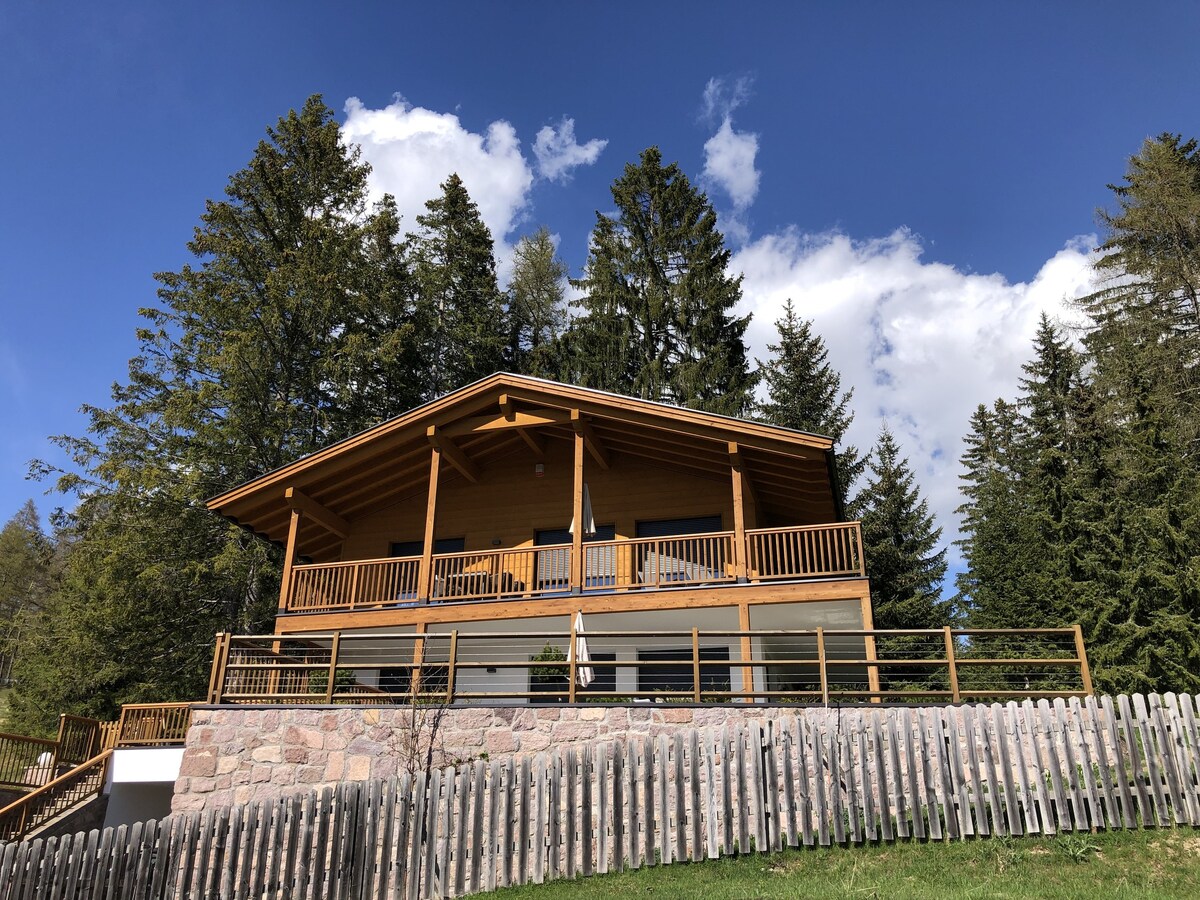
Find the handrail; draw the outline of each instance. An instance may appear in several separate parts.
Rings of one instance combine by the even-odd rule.
[[[870,629],[618,631],[590,630],[584,635],[561,631],[385,633],[326,632],[306,635],[307,643],[324,645],[319,660],[309,650],[290,658],[285,651],[261,652],[278,637],[221,635],[210,699],[215,703],[378,703],[544,700],[559,702],[589,693],[577,683],[582,666],[609,670],[607,695],[623,698],[686,699],[695,702],[876,702],[895,699],[931,699],[954,702],[991,697],[1047,697],[1089,695],[1093,691],[1080,626],[1055,629]],[[591,642],[591,651],[612,654],[602,662],[579,662],[575,650],[577,636]],[[669,655],[647,658],[643,651],[651,648]],[[628,676],[618,688],[616,671]]]
[[[102,793],[107,775],[107,770],[113,751],[107,750],[0,809],[0,841],[17,840],[64,812],[79,802]]]
[[[572,585],[571,544],[535,545],[434,554],[423,582],[419,556],[293,565],[282,611],[289,613],[368,609],[434,603],[529,598],[578,590],[583,593],[668,588],[737,581],[738,550],[736,531],[588,542],[583,545],[582,583]],[[865,576],[859,522],[746,529],[744,552],[750,581],[791,580]]]

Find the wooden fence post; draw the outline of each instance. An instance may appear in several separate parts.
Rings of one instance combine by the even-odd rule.
[[[944,635],[945,650],[947,659],[950,688],[952,693],[952,701],[957,704],[961,702],[959,683],[956,662],[953,633],[950,626],[944,626]]]
[[[693,690],[693,699],[695,703],[701,703],[701,671],[699,645],[699,629],[695,626],[692,630],[692,652],[693,674],[694,683]]]
[[[1086,695],[1093,695],[1093,686],[1083,638],[1080,625],[1076,623],[1073,627],[1074,640],[1076,656],[1080,666],[1080,672],[1083,689]]]

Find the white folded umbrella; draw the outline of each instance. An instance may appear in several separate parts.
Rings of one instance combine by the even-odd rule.
[[[575,621],[576,636],[575,641],[575,656],[577,679],[579,686],[587,688],[595,679],[595,669],[589,665],[590,657],[586,637],[584,633],[584,624],[581,613],[577,613]]]

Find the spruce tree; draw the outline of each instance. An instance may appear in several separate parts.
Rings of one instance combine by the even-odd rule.
[[[197,698],[203,691],[215,631],[256,631],[271,624],[278,587],[278,549],[207,512],[203,500],[361,429],[422,400],[414,373],[422,368],[413,337],[413,305],[404,244],[398,241],[398,216],[391,198],[367,206],[367,166],[342,141],[331,111],[315,96],[268,131],[247,167],[231,176],[224,199],[209,202],[189,247],[198,263],[157,275],[159,304],[143,311],[148,324],[137,333],[142,349],[130,360],[128,380],[114,387],[112,407],[85,407],[90,423],[86,435],[59,438],[76,463],[57,483],[80,498],[62,527],[72,546],[61,587],[26,638],[45,658],[18,668],[15,710],[29,724],[69,711],[110,716],[121,702]]]
[[[549,230],[543,227],[532,235],[524,237],[515,246],[512,277],[509,284],[507,316],[509,335],[506,366],[513,372],[538,376],[553,376],[556,371],[554,349],[566,326],[567,316],[564,295],[568,268],[559,256]]]
[[[907,459],[903,458],[891,432],[885,425],[867,462],[866,481],[854,504],[861,521],[863,550],[871,591],[874,627],[878,629],[913,629],[943,627],[954,620],[952,603],[941,596],[942,582],[946,572],[945,550],[936,549],[942,532],[935,524],[926,501],[920,497]]]
[[[730,252],[716,226],[716,214],[706,196],[695,188],[675,163],[664,166],[658,148],[644,150],[637,165],[629,164],[611,188],[618,215],[612,218],[598,212],[584,277],[572,283],[584,293],[579,303],[586,313],[575,322],[566,341],[565,376],[580,384],[735,416],[748,411],[755,380],[750,372],[743,337],[750,318],[733,314],[741,295],[741,278],[727,274]]]
[[[828,362],[828,352],[822,337],[814,332],[811,321],[798,319],[790,298],[785,305],[783,316],[775,322],[779,342],[767,346],[773,357],[766,362],[757,361],[767,386],[768,399],[760,408],[760,414],[766,421],[779,426],[820,434],[832,438],[837,448],[853,420],[850,404],[853,390],[841,391],[841,377]],[[850,489],[865,468],[865,461],[854,445],[840,447],[837,454],[837,485],[840,503],[845,508]]]
[[[61,553],[56,542],[44,533],[35,505],[31,499],[0,529],[0,687],[7,686],[13,671],[13,662],[22,645],[21,636],[29,628],[29,621],[44,609],[56,586],[61,568]]]
[[[502,294],[498,288],[492,236],[460,177],[453,173],[441,186],[441,195],[426,202],[427,213],[416,217],[421,230],[410,237],[414,246],[416,283],[420,299],[420,323],[428,365],[425,393],[427,398],[439,396],[498,371],[503,365],[508,335]]]

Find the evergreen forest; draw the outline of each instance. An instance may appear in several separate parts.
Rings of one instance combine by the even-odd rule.
[[[273,125],[220,197],[207,202],[188,246],[192,263],[155,275],[158,296],[141,313],[136,352],[106,406],[85,407],[86,431],[54,438],[72,463],[60,469],[35,461],[31,473],[59,496],[50,534],[30,501],[0,531],[0,676],[10,688],[8,730],[44,734],[63,712],[111,718],[122,703],[197,699],[205,693],[214,633],[270,631],[278,594],[282,550],[207,512],[205,499],[500,369],[826,434],[838,442],[837,491],[848,518],[861,520],[877,628],[1083,626],[1098,690],[1197,691],[1200,683],[1200,160],[1196,141],[1168,133],[1146,141],[1113,191],[1096,266],[1096,290],[1081,303],[1082,328],[1041,320],[1016,397],[985,399],[963,427],[961,573],[948,584],[946,549],[902,448],[885,422],[872,448],[846,446],[854,400],[797,296],[777,321],[767,360],[748,352],[741,282],[707,196],[652,146],[613,180],[611,213],[597,213],[584,269],[574,279],[545,227],[518,240],[507,285],[497,277],[494,242],[461,178],[451,174],[407,232],[390,197],[370,201],[367,164],[341,138],[332,111],[316,95]]]

